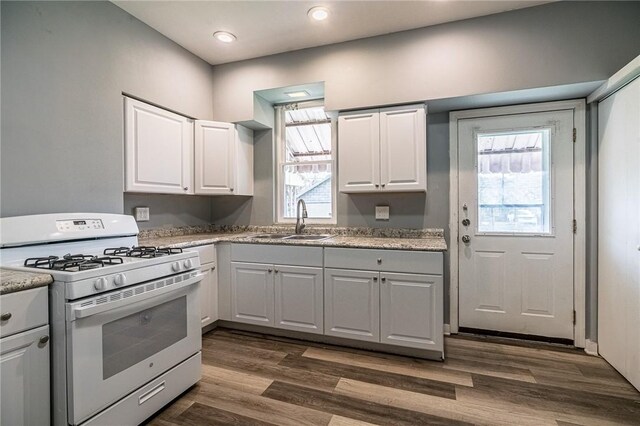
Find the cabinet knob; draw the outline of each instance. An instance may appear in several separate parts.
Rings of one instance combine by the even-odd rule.
[[[386,184],[381,184],[381,187],[384,188]]]
[[[9,312],[7,313],[3,313],[5,314],[0,315],[0,320],[3,321],[8,321],[12,316],[13,315]]]
[[[382,262],[382,258],[377,258],[377,264],[381,264]]]
[[[386,277],[382,277],[381,280],[382,282],[386,282]]]
[[[378,277],[376,276],[374,276],[373,279],[374,282],[377,282],[378,281]]]
[[[47,335],[48,336],[43,336],[39,339],[39,343],[42,345],[46,344],[49,340],[49,336]]]
[[[233,192],[234,190],[234,188],[230,188],[230,192]]]
[[[280,272],[276,269],[274,271],[274,273],[278,274],[276,273]]]
[[[189,188],[185,186],[185,187],[183,188],[186,192]]]
[[[378,188],[379,186],[379,184],[375,184],[375,187]]]
[[[272,271],[272,270],[270,267],[268,270],[268,273],[271,273]]]

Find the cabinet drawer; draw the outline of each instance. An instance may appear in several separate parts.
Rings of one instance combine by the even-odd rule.
[[[262,264],[280,264],[294,266],[308,266],[323,267],[322,247],[289,246],[250,244],[233,244],[231,248],[231,260],[235,262],[264,263]]]
[[[0,337],[3,337],[48,324],[48,286],[8,294],[0,296],[0,314],[5,315],[11,314],[10,318],[4,321],[0,321]]]
[[[368,249],[326,248],[324,255],[325,267],[330,268],[353,269],[396,272],[411,273],[418,273],[434,275],[442,275],[443,271],[443,260],[442,253],[413,251]]]
[[[212,244],[208,244],[210,245],[199,246],[186,249],[186,251],[194,251],[199,253],[200,262],[202,265],[210,263],[214,263],[216,261],[216,257],[215,246]]]

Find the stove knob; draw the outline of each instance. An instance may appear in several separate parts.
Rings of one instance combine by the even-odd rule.
[[[186,269],[188,269],[192,268],[193,264],[191,259],[186,259],[183,264]]]
[[[98,278],[94,283],[94,288],[99,291],[104,290],[107,284],[107,282],[106,278]]]
[[[174,262],[172,265],[172,269],[175,273],[176,272],[180,271],[180,263],[178,262]]]
[[[126,281],[126,276],[123,274],[119,274],[115,276],[114,281],[115,286],[119,287],[120,286],[125,285],[127,280]]]

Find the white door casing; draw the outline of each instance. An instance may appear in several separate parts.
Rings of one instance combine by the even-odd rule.
[[[459,242],[459,319],[461,327],[570,339],[574,340],[573,323],[573,133],[574,123],[572,110],[465,119],[458,122],[458,165],[459,177],[458,234],[471,239]],[[498,207],[486,204],[479,208],[478,189],[480,176],[503,176],[501,185],[506,193]],[[500,154],[500,149],[478,154],[479,141],[526,140],[536,139],[538,145],[518,147],[514,145],[515,152],[511,154]],[[533,193],[541,192],[550,207],[546,215],[544,207],[530,205],[525,209],[522,199],[513,200],[526,191]],[[483,192],[485,200],[498,198],[491,186]],[[492,172],[511,168],[517,169],[504,174]],[[534,171],[534,163],[539,161],[542,171]],[[466,226],[461,223],[465,218],[471,223]],[[495,182],[491,177],[481,182]],[[521,198],[536,198],[539,195]],[[548,181],[543,177],[548,173]]]

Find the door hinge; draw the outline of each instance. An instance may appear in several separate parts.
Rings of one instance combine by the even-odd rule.
[[[577,137],[577,133],[576,128],[573,128],[573,141],[575,144]]]
[[[577,221],[574,219],[572,222],[572,229],[574,234],[578,233],[577,232]]]
[[[576,312],[577,311],[573,310],[573,323],[575,326],[576,322]]]

